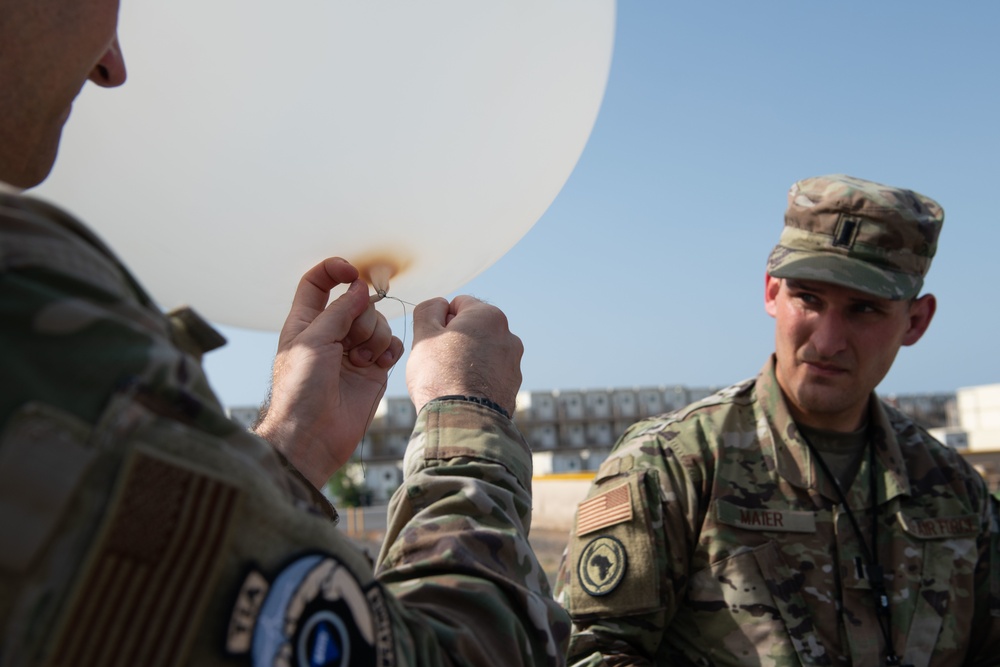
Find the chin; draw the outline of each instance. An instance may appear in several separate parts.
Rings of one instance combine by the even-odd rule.
[[[851,413],[853,408],[860,403],[855,397],[845,396],[842,392],[832,393],[827,394],[814,393],[801,396],[800,407],[804,412],[818,416],[833,417]]]
[[[40,184],[46,180],[51,173],[55,162],[55,153],[53,152],[50,159],[46,160],[39,160],[32,164],[28,165],[19,178],[9,182],[13,185],[25,189],[30,189]]]

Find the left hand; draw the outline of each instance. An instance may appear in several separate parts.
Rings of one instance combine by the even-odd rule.
[[[442,298],[431,299],[417,305],[413,312],[413,344],[407,368],[407,387],[417,412],[433,398],[449,395],[460,395],[491,399],[513,416],[516,406],[516,396],[522,380],[520,364],[524,348],[521,340],[509,330],[507,317],[500,309],[470,296],[461,295],[449,302]]]
[[[271,396],[264,416],[254,431],[270,442],[317,488],[322,488],[333,473],[345,464],[363,437],[385,388],[389,370],[402,355],[403,347],[400,340],[392,335],[387,322],[370,301],[366,283],[358,278],[358,270],[342,258],[330,258],[313,267],[300,280],[291,309],[279,336],[278,348],[273,368]],[[330,292],[336,285],[350,283],[348,291],[327,306]]]

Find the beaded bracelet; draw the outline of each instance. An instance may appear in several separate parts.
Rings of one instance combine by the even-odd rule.
[[[480,397],[459,395],[447,395],[438,397],[431,399],[435,401],[442,400],[460,400],[475,403],[491,409],[510,419],[510,414],[500,405],[489,399]]]

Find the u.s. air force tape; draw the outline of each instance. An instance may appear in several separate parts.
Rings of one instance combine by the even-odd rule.
[[[391,625],[381,587],[376,583],[364,590],[353,574],[334,557],[326,554],[314,554],[298,558],[287,566],[270,583],[260,572],[250,572],[244,580],[234,606],[226,639],[227,652],[234,655],[249,655],[254,667],[346,667],[352,665],[373,665],[389,667],[396,663]]]
[[[625,574],[628,562],[625,547],[617,538],[602,536],[590,541],[583,550],[578,562],[578,579],[585,592],[594,597],[606,595],[614,590],[622,580]]]

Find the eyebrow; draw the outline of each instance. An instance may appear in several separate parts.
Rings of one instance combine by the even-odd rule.
[[[821,291],[823,283],[806,283],[797,279],[785,278],[785,282],[790,289],[798,289],[810,291]]]
[[[790,290],[798,290],[823,294],[836,285],[825,283],[821,281],[803,281],[799,279],[785,278],[784,280]],[[884,306],[887,302],[893,304],[894,300],[858,292],[858,296],[851,296],[850,300],[855,303],[861,303],[879,306]]]

